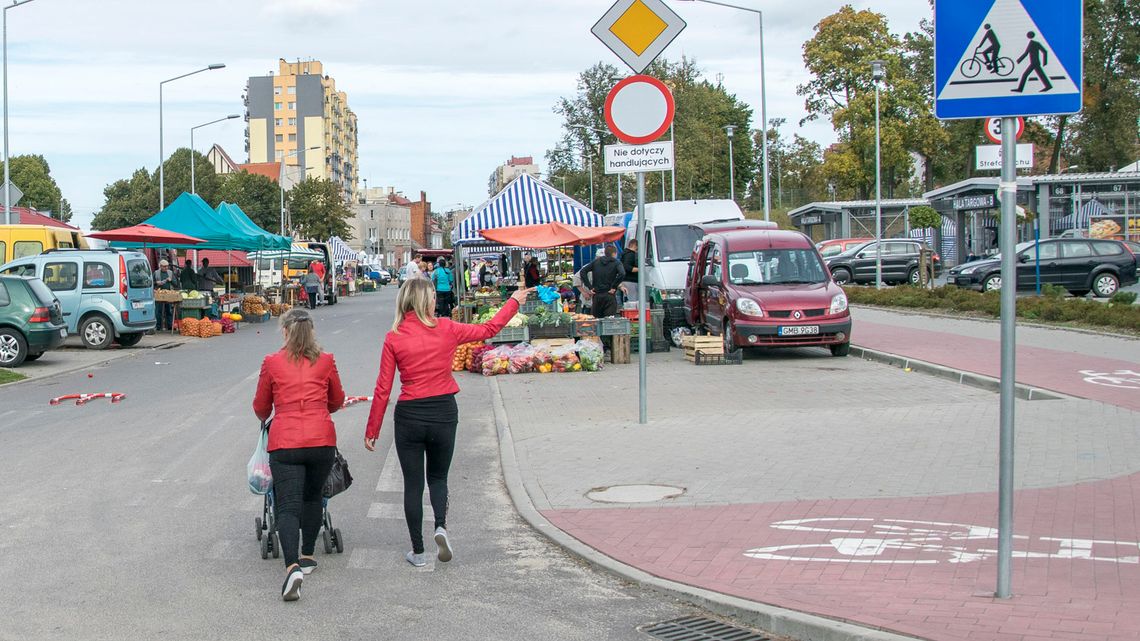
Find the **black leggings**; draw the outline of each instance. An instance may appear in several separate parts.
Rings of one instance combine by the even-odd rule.
[[[322,509],[322,491],[334,461],[335,446],[273,450],[270,454],[270,464],[273,480],[276,523],[286,568],[298,562],[298,532],[301,539],[301,555],[312,556],[323,518]]]
[[[435,527],[446,527],[446,515],[448,504],[447,478],[453,454],[458,418],[457,406],[454,395],[444,395],[429,398],[397,402],[394,414],[394,443],[404,477],[404,509],[414,553],[422,553],[424,549],[422,532],[423,510],[422,503],[425,481],[425,457],[426,461],[426,479],[433,511]]]

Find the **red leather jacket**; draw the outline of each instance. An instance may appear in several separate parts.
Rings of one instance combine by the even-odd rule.
[[[283,350],[264,357],[253,406],[257,418],[264,420],[273,415],[273,422],[269,433],[268,450],[287,449],[336,445],[336,433],[331,414],[343,406],[345,396],[333,356],[327,353],[321,353],[315,363],[305,359],[292,361]]]
[[[517,301],[509,299],[491,321],[480,325],[457,323],[445,318],[436,318],[436,327],[426,327],[413,312],[408,312],[398,332],[388,332],[383,347],[379,373],[366,429],[366,438],[377,439],[390,398],[395,370],[399,369],[402,389],[398,400],[405,401],[457,393],[459,388],[452,375],[452,358],[458,345],[469,342],[485,340],[494,336],[516,315],[519,307]]]

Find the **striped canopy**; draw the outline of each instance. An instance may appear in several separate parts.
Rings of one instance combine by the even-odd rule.
[[[458,225],[452,233],[453,244],[470,244],[487,242],[479,233],[488,229],[558,222],[589,227],[604,226],[604,217],[598,214],[550,186],[539,181],[527,174],[523,174],[506,186],[503,190],[479,207]]]
[[[332,259],[336,262],[354,261],[358,259],[358,253],[346,244],[343,240],[336,236],[329,238],[329,247],[332,255]]]

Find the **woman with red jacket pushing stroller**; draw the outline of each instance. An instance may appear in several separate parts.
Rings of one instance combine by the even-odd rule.
[[[316,340],[312,317],[303,309],[295,308],[280,316],[285,343],[283,349],[264,358],[253,404],[254,413],[263,421],[274,415],[268,441],[278,533],[287,570],[281,597],[288,602],[299,599],[303,577],[317,568],[317,562],[312,558],[322,522],[322,490],[334,462],[336,447],[336,431],[330,414],[343,407],[345,396],[333,356],[322,352]]]

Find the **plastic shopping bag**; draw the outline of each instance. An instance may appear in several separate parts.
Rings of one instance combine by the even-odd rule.
[[[268,429],[262,429],[255,449],[247,465],[247,472],[249,488],[252,493],[258,495],[268,494],[272,487],[272,476],[267,448],[268,438]]]

